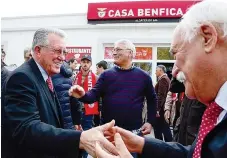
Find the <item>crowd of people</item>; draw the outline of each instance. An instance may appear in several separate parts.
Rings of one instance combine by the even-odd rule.
[[[152,157],[157,158],[225,158],[227,154],[227,60],[227,19],[225,13],[227,9],[227,2],[223,0],[206,0],[195,4],[184,15],[174,31],[170,52],[176,60],[172,72],[172,78],[168,78],[166,67],[162,65],[157,65],[156,74],[158,82],[154,85],[150,75],[141,69],[133,65],[133,59],[136,54],[135,44],[126,39],[121,39],[115,42],[112,54],[115,66],[108,68],[106,61],[102,60],[96,64],[96,72],[92,72],[91,67],[93,63],[91,55],[85,55],[79,59],[73,58],[65,61],[66,51],[66,35],[63,30],[52,28],[40,28],[34,34],[31,48],[24,48],[24,63],[14,70],[9,70],[4,60],[6,53],[2,48],[1,55],[1,83],[2,103],[1,107],[2,115],[2,157],[7,158],[62,158],[85,158],[89,155],[100,158],[148,158]],[[150,137],[152,128],[154,132],[154,137]],[[77,69],[79,63],[80,65],[78,73],[74,73]]]

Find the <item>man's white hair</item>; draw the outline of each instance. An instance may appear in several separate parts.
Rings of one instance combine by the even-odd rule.
[[[35,47],[40,45],[41,46],[47,46],[49,44],[48,37],[49,34],[55,34],[63,38],[66,38],[66,33],[62,30],[55,28],[40,28],[42,29],[38,29],[35,33],[33,38],[32,47],[32,51],[34,52]]]
[[[133,57],[133,59],[136,55],[136,48],[134,44],[130,41],[126,39],[121,39],[119,40],[114,43],[114,46],[116,46],[120,44],[126,45],[125,46],[126,48],[124,49],[130,49],[132,51]]]
[[[181,37],[183,37],[183,40],[190,42],[197,34],[200,26],[205,23],[208,22],[213,23],[216,28],[217,29],[224,32],[224,37],[226,37],[227,35],[227,0],[202,0],[204,1],[198,3],[194,5],[190,8],[189,9],[185,15],[183,15],[182,19],[179,25],[179,29],[181,29]]]

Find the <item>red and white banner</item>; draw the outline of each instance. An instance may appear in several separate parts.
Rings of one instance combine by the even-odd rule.
[[[124,19],[133,19],[154,18],[180,18],[185,13],[188,8],[199,1],[132,1],[128,2],[116,2],[94,3],[90,3],[88,4],[88,8],[87,19],[90,20],[108,20],[119,19],[117,20]]]
[[[92,48],[90,47],[66,47],[66,48],[68,52],[68,54],[66,56],[66,61],[72,59],[70,58],[75,58],[79,63],[80,61],[80,60],[83,56],[87,54],[90,55],[91,55],[91,52]]]
[[[152,60],[152,47],[136,47],[136,54],[135,59],[140,60]],[[113,59],[112,53],[113,47],[105,47],[104,58],[105,59]]]

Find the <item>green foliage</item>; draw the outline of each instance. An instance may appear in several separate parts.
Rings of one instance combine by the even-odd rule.
[[[170,55],[169,50],[171,48],[167,47],[158,47],[157,50],[157,59],[160,60],[174,60],[173,56]]]

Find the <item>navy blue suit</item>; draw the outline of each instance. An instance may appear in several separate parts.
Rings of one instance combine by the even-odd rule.
[[[146,158],[192,158],[192,157],[196,143],[196,139],[195,142],[191,145],[193,146],[188,146],[186,147],[178,143],[172,142],[167,143],[156,139],[152,139],[145,138],[145,143],[141,157]],[[201,156],[201,158],[226,158],[227,156],[227,114],[224,119],[205,137],[202,147]]]
[[[31,59],[15,70],[12,73],[6,82],[3,99],[4,99],[5,111],[4,129],[7,134],[3,137],[7,137],[9,144],[10,157],[27,158],[42,158],[77,157],[79,152],[79,144],[81,132],[73,130],[62,129],[63,125],[62,111],[57,98],[56,95],[49,91],[48,87],[34,59]]]

